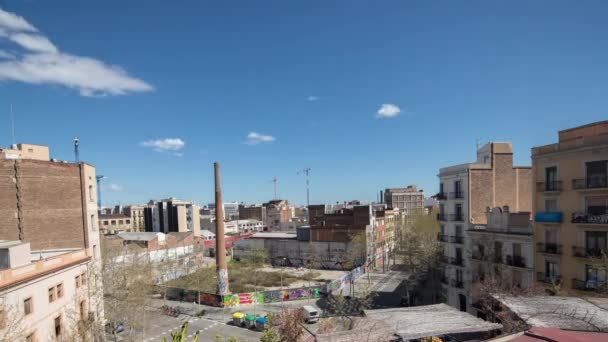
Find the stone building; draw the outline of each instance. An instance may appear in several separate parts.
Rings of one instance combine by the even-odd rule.
[[[295,226],[291,224],[292,215],[292,211],[287,200],[273,200],[263,205],[266,209],[266,221],[264,221],[268,231],[276,231],[295,229]]]
[[[537,250],[535,266],[538,284],[561,283],[562,288],[581,294],[607,292],[607,282],[606,258],[608,234],[608,120],[559,131],[557,143],[532,148],[533,177],[536,184],[533,200],[534,210],[534,238],[537,244]]]
[[[97,192],[94,166],[83,163],[61,163],[50,161],[45,157],[30,158],[26,154],[6,159],[0,159],[0,238],[0,263],[2,267],[0,271],[0,340],[30,340],[47,341],[68,338],[75,332],[78,321],[89,320],[99,323],[103,322],[103,308],[101,278],[93,276],[100,267],[100,243],[97,213]],[[16,319],[20,322],[17,327],[13,323]],[[41,148],[44,152],[48,155],[48,148]],[[27,146],[37,146],[20,144],[27,151]]]
[[[113,234],[117,232],[123,231],[128,232],[132,231],[132,226],[131,217],[126,215],[118,214],[99,214],[99,226],[103,233],[108,234]]]
[[[422,213],[424,209],[424,194],[417,189],[416,185],[410,185],[404,188],[387,188],[384,192],[384,202],[387,204],[388,208],[398,208],[406,215],[418,213]]]
[[[513,156],[511,143],[490,142],[477,150],[477,162],[441,168],[439,174],[440,190],[436,197],[440,202],[437,217],[440,223],[439,240],[444,244],[444,277],[447,281],[443,288],[447,303],[464,311],[474,312],[470,295],[471,283],[471,273],[470,261],[466,256],[466,251],[472,249],[464,243],[468,240],[467,231],[477,225],[487,224],[486,208],[507,206],[515,212],[531,211],[531,168],[513,166]]]

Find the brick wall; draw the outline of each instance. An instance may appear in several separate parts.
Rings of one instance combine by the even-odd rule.
[[[23,234],[23,239],[31,244],[31,250],[65,248],[85,248],[84,240],[83,215],[80,169],[78,164],[65,164],[33,160],[0,160],[0,233],[3,239],[19,239],[19,227],[17,217],[17,195],[15,179],[15,164],[18,170],[16,181],[20,188],[19,201],[21,207]]]
[[[519,205],[516,209],[519,211],[528,212],[532,212],[533,181],[532,168],[519,168],[516,169],[518,180],[518,189]]]
[[[472,169],[470,172],[470,202],[469,213],[464,214],[472,217],[475,224],[485,224],[487,219],[485,213],[488,206],[493,207],[493,170],[478,170]],[[450,208],[449,210],[454,210]]]
[[[516,182],[516,172],[513,166],[513,158],[512,154],[496,154],[494,157],[494,184],[495,188],[494,191],[495,195],[494,202],[489,202],[488,205],[492,207],[497,206],[501,207],[506,205],[512,208],[516,208],[516,195],[517,191]]]

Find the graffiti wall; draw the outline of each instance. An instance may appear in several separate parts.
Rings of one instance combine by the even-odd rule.
[[[300,288],[294,289],[278,290],[259,292],[234,294],[222,296],[223,307],[234,307],[246,305],[256,304],[271,303],[304,299],[313,298],[319,298],[320,294],[320,289],[317,287],[312,287],[308,288]]]
[[[221,296],[214,294],[204,293],[200,292],[199,302],[200,304],[205,305],[217,307],[222,307],[223,305]]]

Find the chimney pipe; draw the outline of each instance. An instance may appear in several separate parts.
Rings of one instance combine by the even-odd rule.
[[[215,186],[215,209],[216,218],[215,222],[216,226],[216,259],[217,281],[217,294],[222,295],[229,294],[229,284],[228,271],[226,257],[226,252],[224,232],[224,222],[223,218],[224,212],[222,201],[219,162],[214,162]]]
[[[384,203],[384,194],[383,190],[380,190],[380,203]]]

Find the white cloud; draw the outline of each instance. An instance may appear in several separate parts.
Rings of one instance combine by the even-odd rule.
[[[245,142],[245,144],[252,145],[256,145],[262,143],[271,143],[276,140],[275,137],[268,135],[262,134],[255,132],[250,132],[247,136],[247,138]]]
[[[124,187],[123,187],[120,185],[112,183],[111,183],[104,186],[104,190],[111,192],[120,192],[124,191]]]
[[[140,79],[132,77],[120,67],[108,64],[93,58],[77,56],[62,52],[45,36],[30,32],[38,32],[38,30],[23,18],[0,9],[0,39],[8,39],[24,50],[18,55],[9,60],[5,59],[0,61],[0,80],[15,81],[34,84],[51,84],[60,85],[77,90],[83,96],[91,96],[122,95],[132,92],[141,92],[154,90],[152,86]]]
[[[319,100],[319,97],[317,96],[310,96],[306,99],[310,102],[313,102]]]
[[[0,59],[11,59],[15,58],[15,56],[9,52],[2,50],[0,50]]]
[[[380,118],[389,118],[397,116],[401,113],[401,109],[396,105],[392,104],[382,104],[380,108],[378,109],[377,114],[376,116]]]
[[[167,138],[163,139],[151,140],[145,141],[140,143],[141,146],[151,148],[155,151],[160,152],[171,152],[172,155],[178,156],[182,156],[184,152],[180,152],[185,148],[185,143],[182,139],[178,138]]]

